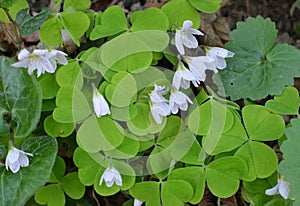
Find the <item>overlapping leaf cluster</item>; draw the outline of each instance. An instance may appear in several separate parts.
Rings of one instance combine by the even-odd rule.
[[[226,198],[235,194],[241,187],[244,199],[254,205],[262,205],[291,204],[278,196],[272,197],[265,195],[265,190],[276,185],[278,160],[274,150],[265,143],[282,139],[285,133],[287,139],[282,145],[283,159],[278,170],[291,184],[291,198],[299,199],[298,176],[293,172],[296,165],[298,119],[293,119],[287,129],[282,115],[297,115],[299,107],[299,92],[293,87],[285,87],[293,84],[293,78],[299,76],[300,52],[287,44],[275,44],[277,30],[270,19],[250,18],[244,23],[239,23],[236,30],[231,33],[232,41],[225,46],[236,55],[227,61],[228,67],[213,77],[222,96],[229,96],[232,100],[249,98],[253,100],[271,95],[278,95],[261,106],[247,101],[243,108],[234,102],[220,97],[208,87],[195,93],[191,88],[185,91],[190,96],[195,95],[192,105],[187,112],[166,117],[161,124],[157,124],[150,113],[149,94],[155,84],[170,87],[173,75],[173,68],[158,68],[161,59],[169,59],[175,68],[176,64],[176,54],[172,54],[172,36],[167,32],[173,32],[187,20],[192,20],[194,29],[200,27],[200,17],[198,11],[211,13],[218,11],[221,1],[191,0],[173,0],[167,3],[160,9],[154,8],[133,12],[128,20],[122,8],[118,6],[111,6],[103,12],[90,11],[91,0],[66,0],[63,5],[63,12],[48,15],[49,10],[43,10],[34,17],[28,14],[27,3],[21,0],[0,0],[0,21],[7,23],[16,20],[21,35],[26,36],[40,28],[40,40],[48,46],[64,46],[64,31],[68,34],[77,46],[83,46],[87,40],[101,47],[90,47],[80,53],[66,65],[60,66],[55,74],[44,73],[38,80],[21,69],[17,69],[10,66],[14,61],[5,57],[0,57],[0,158],[5,159],[8,138],[20,138],[19,142],[23,149],[34,154],[30,166],[13,175],[0,166],[2,182],[0,186],[3,195],[0,198],[4,205],[24,205],[35,193],[34,200],[37,204],[65,205],[69,197],[75,200],[84,198],[85,186],[92,186],[95,192],[103,196],[109,196],[121,191],[128,191],[132,197],[144,202],[148,206],[197,204],[201,201],[206,187],[217,197]],[[66,161],[57,155],[57,144],[54,137],[61,137],[75,145],[69,156],[73,158],[76,170],[66,171]],[[111,114],[98,118],[94,112],[92,100],[93,84],[106,99],[110,106]],[[105,169],[110,166],[116,168],[122,175],[122,186],[99,184]],[[19,188],[12,196],[12,188]],[[44,133],[50,136],[39,136]]]

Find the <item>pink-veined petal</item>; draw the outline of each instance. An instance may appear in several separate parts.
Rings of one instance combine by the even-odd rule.
[[[18,60],[21,60],[29,57],[30,56],[30,52],[26,49],[22,49],[18,55]]]

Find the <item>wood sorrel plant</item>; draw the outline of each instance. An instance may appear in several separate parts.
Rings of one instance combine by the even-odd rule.
[[[0,56],[0,129],[1,187],[0,205],[29,205],[33,202],[43,205],[64,205],[73,200],[86,205],[90,204],[85,193],[86,186],[92,186],[93,191],[102,196],[108,196],[121,192],[130,199],[124,205],[141,205],[142,201],[148,206],[179,206],[188,203],[197,204],[202,200],[206,186],[217,198],[227,198],[241,190],[243,198],[252,205],[297,205],[300,199],[299,174],[294,172],[298,166],[300,121],[298,117],[299,93],[293,86],[293,78],[300,76],[300,52],[288,44],[275,44],[277,31],[270,19],[250,18],[238,24],[237,29],[231,32],[232,41],[226,44],[224,48],[209,47],[209,45],[198,46],[197,35],[206,35],[199,31],[200,17],[198,12],[216,12],[219,8],[221,1],[187,0],[171,0],[160,9],[152,8],[126,15],[120,6],[111,6],[103,12],[92,11],[90,0],[65,0],[61,12],[54,13],[62,5],[60,0],[50,11],[46,8],[34,16],[29,15],[26,0],[1,0],[0,19],[2,27],[18,50],[18,60]],[[44,48],[25,48],[21,38],[38,30]],[[60,51],[66,44],[62,33],[67,33],[81,51],[77,56],[66,58],[66,53]],[[278,140],[284,160],[279,163],[275,152],[266,142]],[[268,95],[276,95],[262,106],[253,101]],[[208,74],[212,75],[218,91],[211,90]],[[294,115],[287,127],[282,115]],[[242,108],[233,101],[242,98],[246,104]],[[161,63],[161,59],[170,61],[171,68]],[[71,157],[75,163],[66,162]],[[62,145],[69,145],[65,152]],[[202,51],[195,53],[196,47]]]

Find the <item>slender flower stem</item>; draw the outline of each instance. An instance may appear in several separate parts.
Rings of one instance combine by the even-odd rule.
[[[24,43],[21,38],[19,31],[18,31],[16,22],[14,21],[8,10],[9,9],[4,8],[4,10],[10,21],[10,24],[14,32],[16,38],[15,41],[17,42],[16,47],[20,50],[23,46],[24,48]]]

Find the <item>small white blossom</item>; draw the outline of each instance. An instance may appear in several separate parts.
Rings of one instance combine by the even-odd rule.
[[[289,182],[287,182],[280,178],[279,180],[278,178],[278,182],[276,186],[270,189],[267,189],[265,192],[265,194],[270,195],[280,194],[284,199],[288,199],[288,198],[290,191],[290,186]]]
[[[28,68],[28,72],[30,75],[34,72],[33,71],[37,70],[37,75],[38,77],[45,72],[54,73],[56,68],[52,65],[51,61],[46,57],[44,56],[48,54],[45,51],[35,50],[31,53],[26,49],[22,49],[20,53],[18,55],[18,60],[20,61],[13,64],[12,65],[12,66],[17,67],[23,67]]]
[[[192,81],[194,85],[195,86],[197,87],[200,83],[190,70],[187,69],[182,62],[179,62],[177,68],[177,69],[174,75],[173,79],[172,84],[178,91],[180,87],[187,89],[190,87],[190,81]]]
[[[55,69],[57,68],[57,62],[63,65],[64,65],[68,64],[68,60],[66,58],[67,54],[61,51],[53,49],[48,49],[50,50],[38,50],[39,51],[42,53],[44,53],[44,56],[48,59],[49,59]],[[34,51],[38,51],[36,50],[34,50]]]
[[[193,24],[193,22],[189,20],[185,20],[187,21],[184,21],[182,28],[176,30],[175,39],[175,44],[177,49],[179,53],[183,55],[185,54],[184,47],[185,46],[188,48],[197,48],[198,46],[198,42],[196,38],[192,35],[204,35],[203,33],[198,30],[191,28]]]
[[[208,56],[214,59],[214,62],[216,66],[218,69],[222,69],[226,68],[226,63],[225,58],[230,58],[234,56],[234,53],[225,49],[218,47],[213,47],[208,50],[207,55]]]
[[[196,78],[197,82],[204,81],[205,81],[206,77],[206,70],[211,70],[215,72],[216,74],[218,71],[214,63],[214,59],[211,58],[207,56],[189,57],[185,56],[184,59],[187,63],[191,72]]]
[[[150,108],[152,116],[156,123],[160,124],[162,121],[164,116],[166,116],[170,114],[171,112],[168,102],[168,101],[163,95],[167,94],[169,90],[167,87],[165,90],[165,86],[159,86],[155,84],[154,86],[154,90],[149,94],[150,98]]]
[[[143,202],[137,199],[134,199],[134,205],[132,206],[140,206],[144,203]]]
[[[161,86],[154,84],[154,90],[149,94],[151,102],[155,103],[159,103],[167,101],[163,96],[164,95],[168,93],[169,89],[167,88],[164,87],[166,86]]]
[[[27,153],[12,146],[11,147],[8,153],[5,161],[6,169],[7,171],[8,169],[9,168],[13,173],[17,173],[20,169],[20,167],[25,167],[29,166],[29,160],[27,156],[34,156],[30,153]]]
[[[104,98],[103,95],[100,94],[97,89],[94,85],[92,85],[93,87],[93,97],[92,97],[94,109],[95,112],[97,117],[100,117],[105,115],[110,114],[110,110],[108,104]]]
[[[175,88],[174,87],[171,91],[170,99],[169,103],[172,113],[175,114],[177,113],[179,109],[185,111],[188,109],[188,103],[192,104],[193,103],[187,95],[180,91]]]
[[[170,114],[171,112],[169,104],[165,102],[160,102],[162,103],[154,103],[151,105],[150,103],[150,108],[152,116],[156,123],[158,124],[162,123],[163,117],[164,117]]]
[[[102,185],[103,181],[104,180],[106,184],[107,187],[113,187],[111,186],[115,183],[117,184],[115,185],[122,186],[122,178],[119,172],[119,171],[112,167],[111,168],[107,168],[104,172],[101,177],[100,182],[99,184]]]

